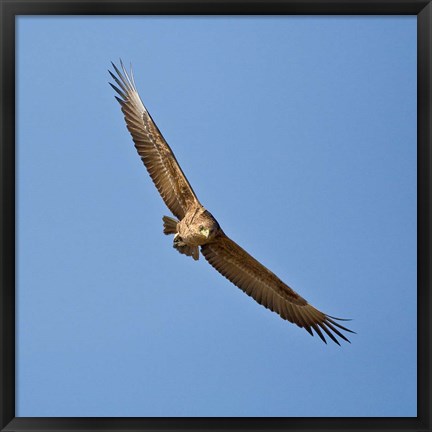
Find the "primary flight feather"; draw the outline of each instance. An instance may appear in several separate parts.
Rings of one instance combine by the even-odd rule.
[[[336,335],[345,341],[350,342],[342,331],[355,333],[337,322],[342,320],[319,311],[227,236],[211,213],[202,206],[177,161],[174,154],[142,102],[136,88],[132,71],[128,74],[121,60],[121,71],[112,63],[115,73],[109,72],[116,84],[109,83],[118,94],[116,98],[120,104],[128,129],[132,136],[136,149],[149,173],[163,200],[176,219],[167,216],[163,217],[163,233],[174,234],[174,248],[181,253],[198,260],[200,250],[205,259],[220,273],[263,306],[277,313],[283,318],[305,329],[312,335],[314,330],[325,343],[325,334],[339,345]]]

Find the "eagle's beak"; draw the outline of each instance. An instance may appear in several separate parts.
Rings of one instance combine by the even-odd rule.
[[[203,228],[201,231],[202,234],[207,238],[209,237],[210,231],[208,228]]]

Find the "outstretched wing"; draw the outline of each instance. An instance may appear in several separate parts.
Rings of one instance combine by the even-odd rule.
[[[178,219],[182,219],[189,208],[199,202],[193,190],[175,158],[174,154],[139,97],[131,71],[130,77],[121,61],[122,72],[112,63],[117,76],[108,71],[118,86],[109,83],[120,96],[116,97],[124,114],[127,127],[132,136],[136,149],[148,171],[162,198],[167,206]]]
[[[223,233],[221,233],[214,242],[201,246],[201,252],[209,263],[219,272],[247,294],[252,297],[260,304],[277,313],[283,318],[304,328],[313,336],[313,329],[325,343],[324,331],[334,342],[340,345],[335,336],[336,335],[348,342],[350,341],[339,330],[355,333],[335,321],[340,319],[325,314],[316,309],[269,270]]]

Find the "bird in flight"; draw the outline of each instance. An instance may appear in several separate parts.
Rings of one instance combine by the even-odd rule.
[[[337,321],[347,321],[326,314],[312,306],[302,297],[226,235],[215,218],[200,202],[175,157],[173,152],[142,102],[136,87],[132,70],[128,73],[120,59],[121,71],[112,63],[115,73],[109,72],[116,85],[109,83],[117,94],[116,98],[120,105],[129,131],[134,142],[135,147],[163,200],[175,218],[163,216],[163,231],[165,235],[174,234],[173,247],[180,253],[198,260],[200,252],[211,266],[235,285],[262,305],[289,321],[306,330],[313,336],[313,330],[327,344],[324,333],[339,346],[337,336],[350,343],[342,331],[355,333],[342,325]]]

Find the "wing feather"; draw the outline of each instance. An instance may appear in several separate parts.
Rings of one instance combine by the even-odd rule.
[[[130,77],[121,61],[122,72],[112,63],[116,75],[110,71],[109,72],[116,84],[109,83],[120,97],[116,96],[124,115],[127,127],[132,136],[136,149],[148,171],[165,204],[178,219],[182,219],[191,206],[199,204],[199,201],[177,161],[174,154],[142,102],[137,91],[131,68]]]
[[[283,318],[303,328],[313,335],[313,329],[323,341],[327,343],[322,331],[324,331],[335,343],[340,344],[335,335],[348,342],[350,341],[339,330],[355,333],[337,322],[337,318],[325,314],[314,307],[282,281],[273,273],[255,259],[222,232],[214,241],[201,247],[201,251],[206,260],[219,272],[243,291],[265,307],[277,313]]]

